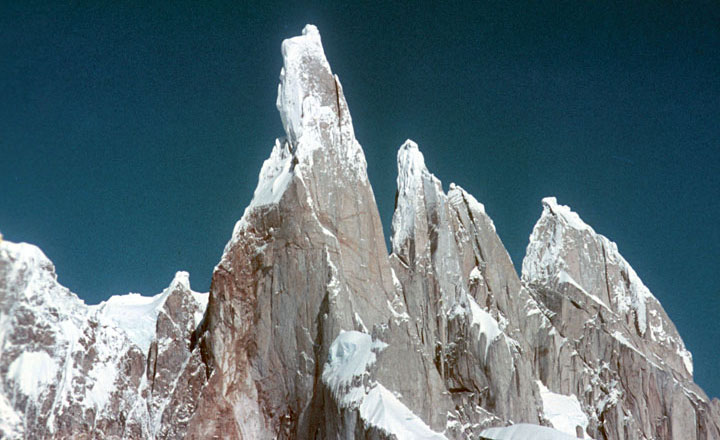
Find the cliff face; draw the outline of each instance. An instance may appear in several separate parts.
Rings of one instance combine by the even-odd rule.
[[[522,280],[540,304],[559,336],[552,341],[538,341],[537,349],[556,349],[544,354],[537,362],[538,377],[552,389],[577,395],[583,401],[596,437],[613,438],[720,438],[720,416],[710,403],[706,395],[692,381],[693,364],[691,355],[661,305],[618,251],[616,244],[598,234],[567,207],[558,205],[554,198],[543,199],[543,214],[533,230],[522,270]]]
[[[224,391],[223,404],[229,413],[242,408],[234,427],[239,437],[266,435],[293,438],[351,436],[371,422],[358,416],[358,407],[366,400],[366,394],[383,386],[408,396],[428,396],[408,401],[408,406],[436,429],[443,430],[446,416],[437,409],[453,408],[431,359],[412,338],[400,293],[394,285],[377,208],[367,176],[364,155],[354,135],[351,119],[338,77],[333,75],[325,58],[317,29],[308,25],[301,36],[283,42],[284,63],[278,95],[278,106],[288,137],[277,141],[270,157],[263,166],[253,201],[238,224],[214,273],[203,341],[213,372],[210,389]],[[334,361],[351,363],[353,351],[367,348],[345,331],[356,331],[371,335],[372,363],[336,377],[322,374]],[[215,419],[217,399],[201,400],[197,436],[228,435],[227,419]]]
[[[307,25],[302,35],[282,42],[283,60],[277,104],[287,137],[277,140],[259,175],[256,191],[214,271],[209,296],[191,291],[186,273],[179,272],[166,291],[149,299],[135,294],[112,298],[99,306],[88,306],[56,282],[53,266],[36,247],[0,241],[0,438],[66,438],[83,435],[93,438],[317,438],[415,439],[470,438],[720,439],[720,404],[713,402],[692,382],[692,359],[670,319],[611,241],[597,233],[568,208],[550,198],[543,200],[543,212],[533,231],[520,278],[483,205],[456,184],[444,193],[441,182],[429,172],[417,145],[409,140],[398,151],[397,202],[392,224],[392,253],[388,255],[362,149],[356,139],[342,87],[326,60],[317,28]]]

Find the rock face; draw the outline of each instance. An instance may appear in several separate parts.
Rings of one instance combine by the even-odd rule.
[[[595,438],[676,438],[693,439],[720,438],[720,415],[711,405],[706,395],[692,381],[692,359],[675,328],[660,304],[621,255],[613,242],[598,234],[567,207],[559,205],[553,197],[543,199],[543,212],[533,231],[522,269],[522,279],[538,302],[543,305],[542,310],[559,336],[551,340],[537,340],[536,349],[544,352],[535,359],[538,378],[557,392],[578,396],[589,418],[591,430]]]
[[[193,434],[199,439],[218,435],[227,438],[257,438],[261,437],[302,438],[350,437],[374,425],[358,411],[368,394],[382,386],[406,396],[428,396],[424,399],[409,399],[400,401],[427,422],[426,431],[445,429],[446,411],[453,408],[430,354],[423,351],[413,338],[399,290],[394,285],[378,212],[367,176],[364,155],[354,135],[351,118],[338,78],[332,74],[324,54],[317,29],[307,25],[302,35],[283,42],[284,63],[278,95],[278,106],[288,138],[277,140],[271,156],[263,166],[253,200],[238,224],[213,275],[212,288],[201,345],[206,350],[211,371],[208,399],[201,399]],[[361,331],[373,336],[377,360],[351,375],[323,380],[323,371],[331,360],[331,345],[336,342],[346,347],[337,356],[360,349],[355,342],[336,341],[343,331]],[[367,374],[368,386],[357,383]],[[219,409],[217,392],[221,390],[222,402]],[[222,413],[235,417],[216,417]]]
[[[692,381],[692,359],[670,319],[611,241],[597,233],[568,208],[550,198],[543,200],[543,213],[533,231],[519,277],[482,204],[456,184],[445,192],[440,181],[428,171],[417,145],[409,140],[398,151],[397,203],[392,223],[392,252],[388,255],[374,196],[340,82],[329,68],[317,29],[309,24],[300,36],[282,42],[283,60],[277,104],[287,137],[278,139],[262,168],[252,201],[237,224],[214,272],[209,296],[190,291],[187,273],[179,272],[167,290],[149,299],[130,293],[90,307],[57,283],[52,263],[34,246],[0,242],[0,438],[145,438],[418,439],[471,438],[720,439],[720,402],[710,400]]]
[[[486,214],[483,206],[461,188],[452,183],[448,194],[443,193],[441,182],[426,169],[423,157],[415,143],[407,140],[398,153],[398,195],[393,227],[391,260],[406,302],[411,324],[426,351],[434,354],[436,368],[444,379],[445,386],[459,411],[451,428],[469,424],[476,430],[499,420],[529,421],[538,422],[536,403],[539,397],[532,376],[531,364],[522,355],[527,345],[518,325],[528,309],[536,309],[533,299],[524,291],[508,255],[495,232],[493,222]]]

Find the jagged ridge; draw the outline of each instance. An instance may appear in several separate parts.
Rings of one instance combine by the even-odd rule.
[[[214,272],[206,310],[203,295],[191,292],[186,274],[179,273],[165,292],[151,299],[127,295],[90,308],[57,283],[51,263],[34,247],[0,242],[0,434],[5,437],[63,438],[68,435],[131,438],[510,438],[514,435],[557,438],[580,435],[586,438],[720,438],[720,404],[711,402],[692,381],[692,359],[671,321],[611,241],[597,233],[568,208],[550,198],[543,200],[543,213],[533,229],[520,280],[484,206],[457,184],[444,193],[440,180],[429,172],[417,144],[408,139],[398,151],[397,203],[392,225],[392,253],[388,256],[362,149],[356,139],[342,86],[326,60],[318,30],[309,24],[302,35],[282,42],[283,61],[277,104],[287,137],[277,140],[261,171],[252,201],[237,224]],[[32,378],[22,373],[33,368]]]

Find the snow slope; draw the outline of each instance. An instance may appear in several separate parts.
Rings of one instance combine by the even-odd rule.
[[[427,424],[402,403],[394,394],[378,382],[370,380],[371,374],[369,370],[376,361],[376,354],[388,346],[381,341],[373,341],[369,334],[356,331],[341,331],[331,345],[327,361],[323,369],[322,378],[324,384],[330,388],[333,394],[343,408],[359,408],[360,417],[368,425],[395,436],[398,440],[429,439],[435,440],[446,439],[445,436],[430,429]]]
[[[577,440],[577,438],[557,430],[539,425],[525,424],[521,423],[506,427],[491,428],[484,430],[481,434],[481,439],[494,440]]]

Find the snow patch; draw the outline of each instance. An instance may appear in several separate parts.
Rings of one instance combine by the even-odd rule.
[[[647,300],[654,297],[649,290],[644,284],[631,266],[621,257],[629,278],[630,290],[630,306],[636,311],[636,315],[641,336],[642,334],[643,336],[647,328],[647,317],[646,306]]]
[[[162,293],[149,297],[134,293],[112,296],[107,300],[95,306],[90,306],[88,310],[95,311],[97,320],[102,323],[111,324],[126,334],[131,341],[141,349],[143,353],[147,354],[156,333],[156,324],[158,315],[169,295],[177,289],[188,291],[202,309],[194,314],[195,327],[201,322],[208,300],[209,294],[194,292],[190,289],[189,274],[184,271],[178,271],[169,286]]]
[[[429,172],[426,167],[423,155],[414,141],[407,139],[399,149],[397,155],[397,164],[398,168],[397,185],[398,194],[397,199],[397,204],[392,221],[392,233],[391,240],[394,253],[399,253],[402,245],[406,240],[414,236],[415,220],[417,213],[416,200],[422,193],[421,189],[424,175],[429,176]]]
[[[574,435],[569,435],[552,428],[537,425],[521,423],[506,427],[489,428],[481,432],[481,438],[491,440],[578,440]]]
[[[356,311],[354,314],[354,320],[356,324],[357,325],[361,328],[362,332],[366,333],[370,333],[369,332],[362,319],[359,314]]]
[[[407,312],[403,311],[404,312],[397,312],[395,308],[392,303],[388,300],[386,300],[388,308],[393,316],[394,319],[398,321],[403,322],[409,321],[410,317]]]
[[[692,355],[689,350],[688,350],[683,347],[678,347],[678,354],[681,358],[688,372],[692,376],[693,374],[693,364]]]
[[[369,425],[380,429],[389,434],[393,435],[399,440],[406,440],[420,439],[434,440],[447,439],[444,435],[434,431],[407,407],[391,392],[378,382],[367,394],[359,408],[361,418]]]
[[[392,393],[380,383],[363,381],[363,377],[369,374],[368,369],[376,362],[376,353],[386,348],[388,345],[378,340],[373,341],[370,335],[363,332],[342,330],[330,346],[328,359],[323,368],[322,381],[330,390],[342,408],[358,408],[361,418],[369,425],[394,435],[398,440],[413,439],[446,439],[443,435],[433,431]]]
[[[341,330],[339,334],[331,345],[329,350],[328,359],[323,369],[322,378],[323,383],[329,387],[335,397],[339,399],[343,405],[348,406],[358,402],[358,398],[364,397],[364,389],[357,390],[363,385],[353,386],[354,379],[363,376],[376,360],[376,353],[388,346],[381,341],[373,341],[370,335],[362,332]]]
[[[327,283],[327,289],[329,293],[329,297],[331,300],[337,297],[337,296],[341,291],[341,284],[338,275],[339,273],[337,268],[331,259],[329,251],[326,246],[325,252],[327,264],[330,272],[329,275],[329,280]]]
[[[30,352],[27,351],[20,354],[10,365],[8,369],[8,378],[14,381],[16,385],[23,394],[35,400],[46,386],[54,382],[57,374],[58,368],[56,363],[46,351]]]
[[[9,438],[23,438],[23,434],[24,428],[21,416],[13,408],[11,403],[3,393],[0,393],[0,433],[4,434]]]
[[[611,407],[616,406],[622,397],[622,392],[616,388],[617,382],[612,380],[610,392],[601,399],[596,403],[596,414],[601,414],[605,411],[606,407]]]
[[[281,197],[284,193],[292,177],[291,165],[292,161],[292,157],[289,144],[276,139],[275,143],[270,156],[263,164],[258,179],[258,183],[252,200],[250,204],[246,209],[246,213],[253,208],[278,203]]]
[[[470,271],[469,278],[469,282],[474,283],[478,283],[482,281],[483,277],[477,265]]]
[[[565,395],[551,392],[540,380],[536,380],[543,404],[543,413],[546,419],[551,422],[554,428],[575,438],[577,426],[581,426],[583,431],[584,438],[590,439],[586,431],[588,423],[588,418],[584,412],[575,394]]]
[[[192,296],[197,303],[200,307],[198,311],[193,314],[194,322],[196,328],[203,319],[205,311],[206,311],[209,299],[209,292],[202,293],[191,291]]]
[[[621,332],[616,330],[612,334],[613,338],[614,338],[624,345],[625,345],[632,349],[640,354],[642,354]]]
[[[113,296],[96,306],[90,306],[97,310],[97,318],[100,323],[110,323],[124,332],[133,343],[139,347],[143,353],[147,353],[155,335],[157,316],[171,290],[167,289],[162,293],[149,297],[134,293]]]
[[[596,303],[611,312],[613,311],[599,298],[595,295],[590,293],[586,290],[576,281],[564,270],[562,270],[557,273],[556,277],[559,284],[569,284],[573,286],[582,293],[588,297]]]
[[[95,381],[91,388],[86,389],[86,400],[92,403],[99,412],[106,406],[112,393],[116,391],[115,382],[118,372],[115,363],[111,361],[95,365],[89,375]]]
[[[392,267],[391,269],[392,281],[397,293],[402,293],[403,288],[401,283],[398,278],[394,269]]]
[[[490,344],[502,334],[498,322],[487,312],[482,309],[473,298],[468,295],[467,297],[470,305],[471,317],[471,326],[478,326],[480,334],[484,334],[486,338],[485,349],[485,357],[486,359]]]
[[[595,231],[581,219],[577,213],[573,212],[569,206],[563,205],[559,205],[555,197],[547,197],[542,199],[542,204],[544,209],[543,216],[555,214],[564,221],[564,223],[573,228],[582,231],[587,231],[595,235]]]

